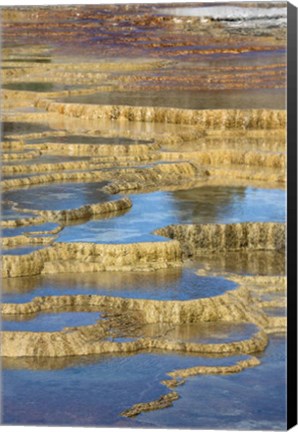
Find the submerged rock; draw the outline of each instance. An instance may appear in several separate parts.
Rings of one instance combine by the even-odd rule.
[[[122,412],[121,415],[125,417],[132,417],[140,414],[140,413],[154,410],[166,408],[172,406],[172,402],[180,398],[177,392],[172,392],[162,396],[158,399],[150,402],[144,403],[140,403],[133,405],[133,407]]]

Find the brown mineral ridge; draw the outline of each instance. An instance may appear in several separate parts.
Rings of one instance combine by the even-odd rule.
[[[208,174],[206,170],[198,168],[188,162],[176,162],[172,163],[160,163],[152,167],[138,168],[123,168],[111,171],[96,170],[69,172],[54,172],[31,176],[2,180],[1,185],[3,190],[16,189],[25,186],[30,186],[55,182],[60,181],[76,181],[80,180],[86,182],[109,180],[115,179],[107,190],[111,189],[110,193],[117,193],[117,190],[128,190],[132,187],[128,185],[133,182],[135,186],[131,189],[145,187],[149,184],[159,188],[161,184],[167,184],[171,183],[176,184],[182,181],[188,180],[191,178],[199,177],[206,178]]]
[[[172,402],[180,398],[177,392],[172,392],[165,395],[163,395],[157,400],[151,402],[135,404],[134,406],[129,409],[121,413],[122,416],[127,417],[132,417],[137,415],[143,412],[166,408],[172,406]]]
[[[216,224],[172,225],[156,230],[155,234],[178,240],[181,245],[184,255],[189,256],[196,255],[202,251],[207,252],[246,250],[264,250],[285,252],[285,224],[272,222],[244,222],[246,223],[224,224]]]
[[[13,7],[3,9],[3,36],[7,52],[10,44],[45,44],[55,47],[55,51],[61,55],[69,54],[88,55],[98,58],[124,57],[133,58],[145,55],[150,58],[159,58],[182,59],[189,62],[194,62],[203,57],[212,58],[219,55],[225,59],[248,52],[270,52],[278,50],[284,50],[286,45],[286,30],[282,28],[264,28],[261,35],[253,29],[234,29],[222,23],[209,19],[203,20],[199,17],[189,17],[183,16],[177,17],[164,14],[162,10],[166,5],[135,4],[128,5],[101,5],[34,7],[21,8]],[[226,81],[232,80],[236,85],[241,77],[231,75]],[[38,58],[40,50],[32,53]],[[263,69],[257,76],[261,81]],[[271,86],[277,85],[276,80],[272,81]],[[212,83],[216,82],[215,78]]]
[[[75,220],[87,219],[97,215],[103,215],[116,212],[120,212],[131,208],[132,204],[131,200],[127,197],[118,200],[101,203],[86,205],[78,208],[66,210],[40,210],[24,209],[16,207],[19,212],[30,212],[37,215],[36,217],[25,218],[21,219],[13,219],[1,222],[1,227],[12,227],[34,225],[41,224],[47,222],[67,222]],[[22,240],[25,242],[24,236],[16,238],[15,241],[20,244]],[[11,240],[7,239],[4,239],[3,246],[13,242],[12,237]]]
[[[160,382],[170,388],[183,384],[185,381],[180,378],[183,377],[187,377],[200,374],[227,374],[238,373],[245,369],[245,368],[258,366],[261,362],[255,357],[251,357],[250,359],[238,361],[236,364],[229,366],[197,366],[192,368],[176,370],[167,374],[175,379],[169,380],[165,380]],[[158,399],[150,402],[140,403],[134,405],[130,408],[122,412],[121,415],[125,417],[132,417],[138,415],[143,412],[166,408],[172,406],[172,402],[180,398],[178,392],[170,392],[169,394],[163,395]]]
[[[125,119],[132,121],[151,122],[196,125],[202,126],[208,129],[284,129],[286,126],[286,110],[257,109],[236,109],[194,110],[173,108],[155,107],[148,107],[117,105],[104,105],[68,103],[60,103],[45,99],[40,99],[36,101],[36,107],[68,116],[77,117],[85,119]]]
[[[21,315],[53,311],[60,311],[79,308],[87,311],[91,309],[100,311],[111,310],[129,320],[130,314],[134,315],[140,324],[156,323],[160,322],[176,324],[223,320],[231,322],[252,322],[265,329],[269,324],[269,320],[251,296],[246,288],[241,287],[212,298],[205,298],[186,301],[166,301],[133,299],[91,295],[58,296],[36,297],[31,302],[22,304],[2,304],[2,315]],[[8,331],[2,332],[2,354],[9,357],[24,356],[65,356],[84,355],[114,352],[136,352],[140,350],[156,349],[180,351],[192,353],[250,353],[263,350],[268,342],[268,338],[264,330],[260,330],[248,339],[228,343],[208,344],[172,341],[165,338],[142,338],[127,342],[112,342],[103,339],[106,333],[108,322],[104,321],[94,325],[70,329],[58,332],[14,332]]]
[[[12,256],[2,256],[2,274],[4,278],[44,274],[55,273],[73,272],[120,271],[140,270],[147,271],[176,266],[181,264],[181,250],[179,242],[175,241],[167,241],[163,242],[144,243],[126,244],[103,244],[81,243],[55,243],[50,247],[30,253],[26,255]]]

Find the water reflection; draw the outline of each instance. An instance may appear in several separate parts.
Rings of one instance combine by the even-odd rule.
[[[286,384],[285,363],[286,348],[284,336],[272,336],[268,348],[262,353],[257,355],[261,361],[261,365],[255,368],[250,368],[240,373],[223,376],[218,375],[214,376],[202,375],[191,378],[184,386],[179,387],[179,393],[181,397],[174,405],[170,414],[165,410],[148,413],[142,417],[142,427],[184,428],[194,428],[194,424],[203,429],[238,430],[281,430],[286,429],[286,395],[285,388]]]
[[[42,313],[36,316],[11,316],[2,318],[1,328],[5,331],[17,331],[50,332],[59,331],[66,327],[84,326],[94,324],[100,318],[100,314],[97,312],[64,312],[60,313]]]
[[[26,255],[31,253],[32,252],[37,251],[43,248],[45,246],[22,246],[18,247],[13,247],[9,248],[9,247],[1,249],[3,250],[1,251],[3,256],[8,255]]]
[[[54,358],[50,357],[4,357],[2,363],[4,370],[31,370],[52,371],[75,367],[82,367],[101,363],[109,360],[110,359],[116,359],[124,361],[138,355],[142,355],[142,350],[139,354],[131,353],[133,354],[127,353],[125,355],[117,353],[113,354],[103,354],[83,356],[76,356],[58,357]],[[179,359],[184,357],[194,359],[203,364],[207,363],[215,366],[217,363],[224,364],[231,364],[248,356],[242,355],[237,356],[229,354],[224,356],[217,354],[200,354],[200,356],[188,352],[187,357],[180,352],[175,354],[167,353],[157,350],[149,351],[145,354],[154,355],[158,354],[161,358],[174,356]]]
[[[104,243],[127,243],[145,241],[163,241],[167,239],[152,234],[154,230],[167,225],[183,223],[230,223],[251,221],[260,222],[280,222],[285,220],[285,191],[274,189],[265,189],[240,187],[210,186],[204,186],[185,191],[158,192],[130,195],[133,205],[129,212],[123,217],[106,220],[90,220],[84,225],[84,229],[78,226],[66,226],[58,240],[67,242],[78,241],[84,241]]]
[[[53,230],[59,227],[59,225],[58,224],[49,222],[50,223],[39,224],[41,225],[35,226],[24,226],[12,228],[8,228],[2,229],[2,236],[5,237],[10,237],[18,235],[20,235],[23,233],[28,233],[36,231],[46,231]]]
[[[239,251],[235,252],[227,252],[223,254],[202,255],[196,258],[211,271],[223,272],[253,275],[284,275],[286,270],[286,264],[285,255],[282,253],[271,251],[260,251],[246,252]]]
[[[21,58],[17,57],[15,58],[7,57],[9,58],[1,59],[4,62],[13,62],[20,63],[18,62],[24,63],[28,63],[26,62],[33,63],[51,63],[51,61],[52,61],[50,57],[38,58],[27,57]],[[14,68],[16,67],[15,65]]]
[[[285,220],[285,202],[286,196],[284,190],[272,189],[262,189],[250,187],[241,187],[203,186],[192,190],[174,191],[172,194],[175,199],[174,202],[177,206],[177,211],[184,214],[191,209],[193,223],[224,223],[243,222],[247,221],[254,222],[266,222],[264,221],[279,222]]]
[[[21,219],[28,217],[33,217],[34,215],[33,213],[27,212],[23,212],[21,213],[16,210],[12,208],[12,204],[4,201],[8,198],[7,197],[4,192],[2,196],[3,201],[1,204],[1,216],[2,220]]]
[[[135,140],[124,137],[118,136],[113,137],[99,136],[77,135],[70,135],[66,136],[48,136],[45,138],[31,139],[26,141],[31,144],[38,144],[46,142],[54,143],[61,144],[59,143],[68,144],[108,144],[115,145],[122,144],[120,145],[127,144],[146,144],[152,143],[152,141],[140,140]]]
[[[145,90],[103,92],[87,95],[71,96],[58,99],[62,102],[71,103],[114,105],[145,106],[167,107],[189,109],[220,109],[231,108],[235,109],[256,108],[281,109],[285,109],[285,89],[230,90],[211,90],[213,91],[171,89],[163,90]]]
[[[207,343],[216,343],[231,342],[248,339],[254,335],[259,330],[255,325],[246,323],[233,323],[222,321],[217,321],[215,322],[202,322],[194,324],[190,323],[186,324],[173,326],[174,325],[159,323],[161,324],[149,324],[143,327],[140,331],[147,337],[156,337],[157,334],[164,333],[163,339],[184,342]]]
[[[58,274],[53,276],[41,277],[26,277],[3,280],[2,295],[3,302],[8,302],[21,303],[31,301],[35,296],[92,294],[118,297],[163,300],[186,300],[194,298],[203,298],[222,294],[224,292],[235,288],[238,284],[220,277],[206,277],[198,276],[189,268],[179,269],[164,269],[144,274],[143,272],[103,272],[76,274]]]
[[[67,84],[63,84],[52,82],[14,82],[12,83],[4,84],[3,87],[5,89],[20,91],[44,92],[53,92],[60,91],[77,89],[83,87],[79,85],[70,84],[72,85]],[[88,87],[85,84],[84,88]]]
[[[53,184],[37,186],[33,186],[27,189],[3,192],[3,199],[17,202],[20,207],[43,210],[60,210],[76,208],[88,204],[98,203],[116,199],[116,196],[111,196],[103,192],[102,189],[108,182],[103,182],[83,183],[79,182],[65,183]]]
[[[51,127],[44,123],[30,122],[22,122],[4,121],[2,124],[2,133],[4,136],[8,134],[19,134],[36,133],[40,133],[48,131],[52,129]]]
[[[133,419],[121,419],[119,413],[136,403],[153,400],[165,393],[165,387],[159,382],[168,378],[167,372],[177,369],[202,365],[217,366],[230,365],[248,356],[216,357],[154,353],[142,353],[131,356],[107,355],[76,359],[33,359],[5,359],[3,374],[3,424],[42,424],[53,425],[114,426],[121,422],[121,426],[134,427],[195,428],[246,429],[280,430],[285,428],[285,376],[284,372],[285,352],[284,338],[272,338],[270,345],[264,353],[260,354],[262,364],[256,368],[250,368],[240,373],[223,376],[211,375],[202,375],[189,379],[178,391],[181,397],[170,409],[150,412]]]

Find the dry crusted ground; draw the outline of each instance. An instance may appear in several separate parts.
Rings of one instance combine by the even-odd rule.
[[[108,7],[39,8],[3,10],[4,41],[2,77],[3,85],[2,191],[56,182],[107,182],[104,190],[110,194],[186,189],[206,184],[221,185],[241,184],[280,187],[285,184],[285,138],[286,112],[282,109],[219,109],[196,110],[150,106],[94,105],[65,102],[65,97],[103,92],[177,89],[182,90],[272,89],[283,88],[285,81],[285,64],[279,59],[252,66],[244,62],[218,62],[214,69],[200,60],[221,54],[226,59],[248,52],[270,52],[285,47],[283,31],[269,30],[259,37],[248,30],[233,37],[230,31],[219,23],[184,17],[178,21],[172,17],[153,15],[145,5]],[[285,332],[286,318],[267,314],[267,308],[285,308],[286,281],[284,276],[239,276],[224,273],[225,278],[237,282],[237,288],[215,297],[183,301],[162,301],[130,299],[93,295],[71,295],[36,297],[29,303],[2,304],[2,317],[33,317],[42,312],[99,311],[107,318],[89,326],[64,329],[58,332],[2,331],[2,353],[3,357],[53,358],[104,353],[128,353],[155,349],[213,355],[250,354],[249,358],[227,367],[202,366],[169,372],[170,379],[162,382],[170,389],[182,385],[186,377],[198,374],[221,374],[240,373],[244,368],[259,366],[259,361],[253,354],[266,349],[271,332]],[[280,223],[260,223],[161,226],[156,233],[169,238],[168,242],[141,243],[117,245],[57,242],[64,227],[73,222],[83,224],[92,217],[114,217],[133,206],[130,197],[123,197],[110,202],[92,204],[67,210],[29,210],[12,201],[2,203],[18,213],[19,218],[2,220],[2,228],[19,228],[32,225],[36,230],[2,238],[3,249],[40,245],[44,248],[24,255],[3,255],[2,260],[3,277],[9,279],[53,273],[112,271],[154,271],[158,269],[183,266],[184,261],[199,256],[219,256],[231,252],[252,254],[261,253],[263,264],[270,254],[285,256],[285,225]],[[217,344],[188,343],[167,339],[168,331],[182,324],[213,321],[244,322],[256,324],[258,331],[247,340]],[[132,417],[140,412],[168,407],[180,396],[175,390],[154,401],[134,406],[121,414]],[[14,89],[10,85],[37,83],[56,85],[49,92]],[[143,330],[147,324],[161,324],[159,333],[146,337]],[[54,163],[45,161],[52,156],[72,156],[70,161]],[[53,221],[57,226],[53,230],[41,231],[39,225]],[[82,136],[82,143],[66,143],[63,137]],[[109,339],[113,337],[132,337],[132,341],[120,343]],[[119,137],[117,145],[102,143],[112,137]],[[79,31],[80,38],[75,50],[72,43]],[[85,144],[91,136],[101,143]],[[212,270],[201,270],[198,274],[213,275]],[[100,59],[93,58],[100,44]],[[157,125],[147,130],[139,124]],[[77,52],[91,57],[72,57]],[[198,48],[198,36],[205,46]],[[34,215],[30,217],[20,215],[27,212]],[[132,144],[122,143],[129,138]]]

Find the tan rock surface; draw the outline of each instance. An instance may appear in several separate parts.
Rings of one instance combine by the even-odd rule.
[[[155,234],[178,240],[181,244],[183,251],[186,256],[191,256],[199,253],[200,251],[213,252],[235,250],[273,250],[285,252],[285,226],[283,223],[265,222],[244,222],[246,223],[224,224],[207,224],[185,225],[171,225],[167,227],[156,230]]]
[[[148,107],[135,107],[120,105],[102,105],[72,104],[53,102],[46,99],[39,99],[36,103],[36,107],[44,109],[50,112],[55,112],[70,116],[93,119],[98,118],[118,119],[123,118],[133,121],[153,122],[198,125],[203,126],[208,129],[278,129],[285,128],[286,124],[286,114],[285,110],[254,109],[240,110],[235,109],[217,110],[192,110],[172,108]]]
[[[81,243],[55,243],[50,247],[30,253],[26,255],[12,256],[2,256],[2,277],[5,278],[44,274],[50,273],[69,272],[112,271],[116,270],[123,271],[138,270],[147,271],[176,266],[181,266],[181,251],[179,243],[175,241],[167,242],[140,243],[130,244],[103,244]]]

